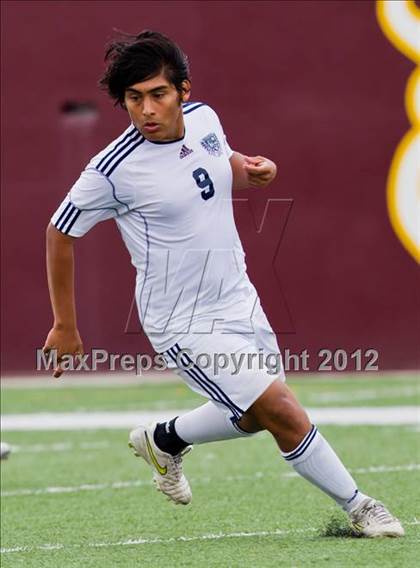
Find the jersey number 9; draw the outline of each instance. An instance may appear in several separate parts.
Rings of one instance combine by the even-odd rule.
[[[213,183],[208,173],[205,169],[200,167],[193,171],[192,175],[195,180],[198,187],[203,190],[201,193],[201,197],[205,200],[209,200],[213,196],[215,192]]]

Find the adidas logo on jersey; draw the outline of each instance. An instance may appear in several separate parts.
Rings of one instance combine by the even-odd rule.
[[[183,145],[180,151],[180,152],[179,156],[181,160],[182,159],[186,157],[192,153],[193,153],[193,150],[188,148],[187,146]]]

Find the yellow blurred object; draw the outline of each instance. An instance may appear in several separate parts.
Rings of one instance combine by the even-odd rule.
[[[390,219],[394,230],[403,245],[416,261],[420,263],[420,66],[420,10],[413,0],[378,0],[376,4],[378,22],[384,34],[396,48],[417,65],[409,78],[405,94],[405,108],[412,127],[402,139],[395,152],[390,168],[387,185],[387,202]]]

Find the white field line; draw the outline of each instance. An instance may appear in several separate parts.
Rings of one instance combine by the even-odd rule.
[[[149,371],[141,374],[129,372],[112,372],[108,373],[92,372],[85,373],[81,372],[67,373],[63,374],[61,378],[57,379],[50,375],[36,376],[38,375],[10,377],[1,379],[1,387],[5,389],[61,389],[87,387],[105,388],[112,387],[122,387],[135,385],[179,382],[179,377],[171,371],[160,371],[153,372]]]
[[[39,495],[49,495],[69,493],[77,493],[87,491],[113,490],[147,486],[151,485],[151,480],[130,480],[128,481],[118,481],[111,483],[85,484],[74,486],[52,486],[38,489],[28,488],[1,492],[1,498],[10,497],[30,496]],[[290,471],[275,476],[266,474],[262,472],[258,472],[248,475],[240,475],[226,476],[222,478],[203,476],[199,478],[192,478],[191,483],[195,485],[199,484],[216,483],[221,481],[226,482],[233,482],[261,480],[266,477],[273,478],[296,478],[300,477],[296,472]],[[381,474],[399,472],[411,472],[420,470],[420,464],[405,464],[407,465],[389,466],[382,465],[363,468],[348,469],[353,474]]]
[[[316,404],[317,403],[336,403],[352,401],[352,402],[370,400],[382,399],[399,397],[400,398],[418,398],[420,395],[420,386],[397,386],[378,389],[369,389],[349,390],[345,392],[341,392],[329,391],[317,393],[309,393],[309,399]]]
[[[62,431],[73,430],[120,429],[130,429],[143,422],[149,422],[157,420],[166,420],[183,413],[188,412],[188,410],[163,410],[147,411],[142,410],[136,411],[102,412],[41,413],[31,414],[6,414],[1,417],[1,431],[30,431],[34,430],[41,431],[58,430]]]
[[[59,452],[100,450],[109,448],[113,445],[107,440],[101,440],[103,441],[89,442],[81,442],[77,444],[69,442],[57,442],[49,444],[39,444],[19,445],[9,444],[13,453],[20,453],[24,454],[31,453],[52,453]],[[420,424],[412,426],[407,426],[404,431],[413,432],[420,432]],[[216,454],[209,452],[203,456],[202,459],[211,460],[216,458]]]
[[[42,413],[30,414],[6,414],[2,416],[1,425],[2,431],[21,431],[34,430],[41,431],[52,430],[109,429],[132,428],[140,423],[158,420],[165,420],[177,415],[187,413],[188,409],[176,410],[103,412]],[[306,409],[312,421],[320,425],[324,424],[345,425],[416,425],[420,423],[420,406],[392,406],[388,407],[346,407],[324,408],[310,408]]]
[[[354,407],[308,408],[306,410],[313,423],[321,424],[344,425],[397,425],[420,424],[420,406],[391,406],[389,407]]]
[[[269,531],[264,531],[221,533],[214,533],[192,536],[184,536],[165,538],[131,538],[124,540],[109,542],[95,542],[83,544],[70,544],[48,543],[36,546],[19,546],[0,549],[1,554],[20,553],[24,553],[38,551],[44,551],[70,549],[91,548],[100,548],[161,544],[172,544],[182,542],[186,542],[209,541],[236,538],[262,537],[299,535],[307,533],[318,532],[320,528],[310,527],[299,529],[291,529],[287,530],[277,529]],[[420,521],[415,518],[411,521],[402,521],[405,526],[419,525]]]
[[[110,447],[110,443],[107,441],[99,441],[95,442],[82,442],[79,444],[75,444],[68,442],[60,442],[49,444],[18,445],[11,445],[11,451],[14,453],[35,453],[70,452],[82,450],[83,451],[100,450],[105,449]]]
[[[300,534],[317,530],[317,529],[310,527],[306,529],[284,530],[279,529],[272,531],[243,532],[207,534],[187,537],[189,536],[172,537],[165,539],[159,537],[155,538],[136,538],[112,542],[106,542],[88,543],[83,545],[77,544],[63,545],[65,544],[45,544],[34,547],[26,546],[7,548],[1,548],[0,552],[4,554],[20,552],[32,552],[36,550],[57,550],[73,548],[96,548],[153,544],[171,544],[179,542],[188,542],[212,540],[218,540],[226,538],[265,537],[263,536],[286,536],[292,534]]]
[[[9,389],[29,388],[44,389],[52,388],[93,387],[125,386],[134,384],[138,385],[146,383],[169,382],[179,382],[179,377],[174,373],[168,370],[163,372],[157,372],[148,371],[138,375],[132,372],[72,372],[63,374],[60,379],[54,379],[48,372],[25,375],[17,375],[2,377],[1,382],[2,388]],[[348,374],[328,372],[324,373],[318,372],[314,373],[290,373],[291,383],[299,380],[309,385],[312,380],[332,385],[336,382],[341,382],[351,380],[355,385],[364,383],[365,379],[359,373],[352,373]],[[388,379],[392,378],[395,383],[403,385],[405,380],[418,379],[419,375],[417,370],[411,371],[397,371],[381,371],[376,378],[374,373],[365,373],[366,380],[379,379]]]

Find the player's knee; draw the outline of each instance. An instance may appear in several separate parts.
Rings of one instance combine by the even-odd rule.
[[[293,424],[296,420],[299,414],[299,407],[294,400],[291,399],[286,396],[281,396],[273,402],[272,406],[270,410],[270,416],[274,422],[282,425]]]
[[[240,419],[237,424],[245,433],[253,434],[265,429],[264,428],[250,413],[244,413]]]
[[[298,432],[305,432],[310,426],[310,422],[304,410],[300,405],[291,392],[286,386],[276,384],[274,388],[268,389],[258,401],[254,408],[253,416],[263,427],[268,430],[274,435],[287,431]]]

